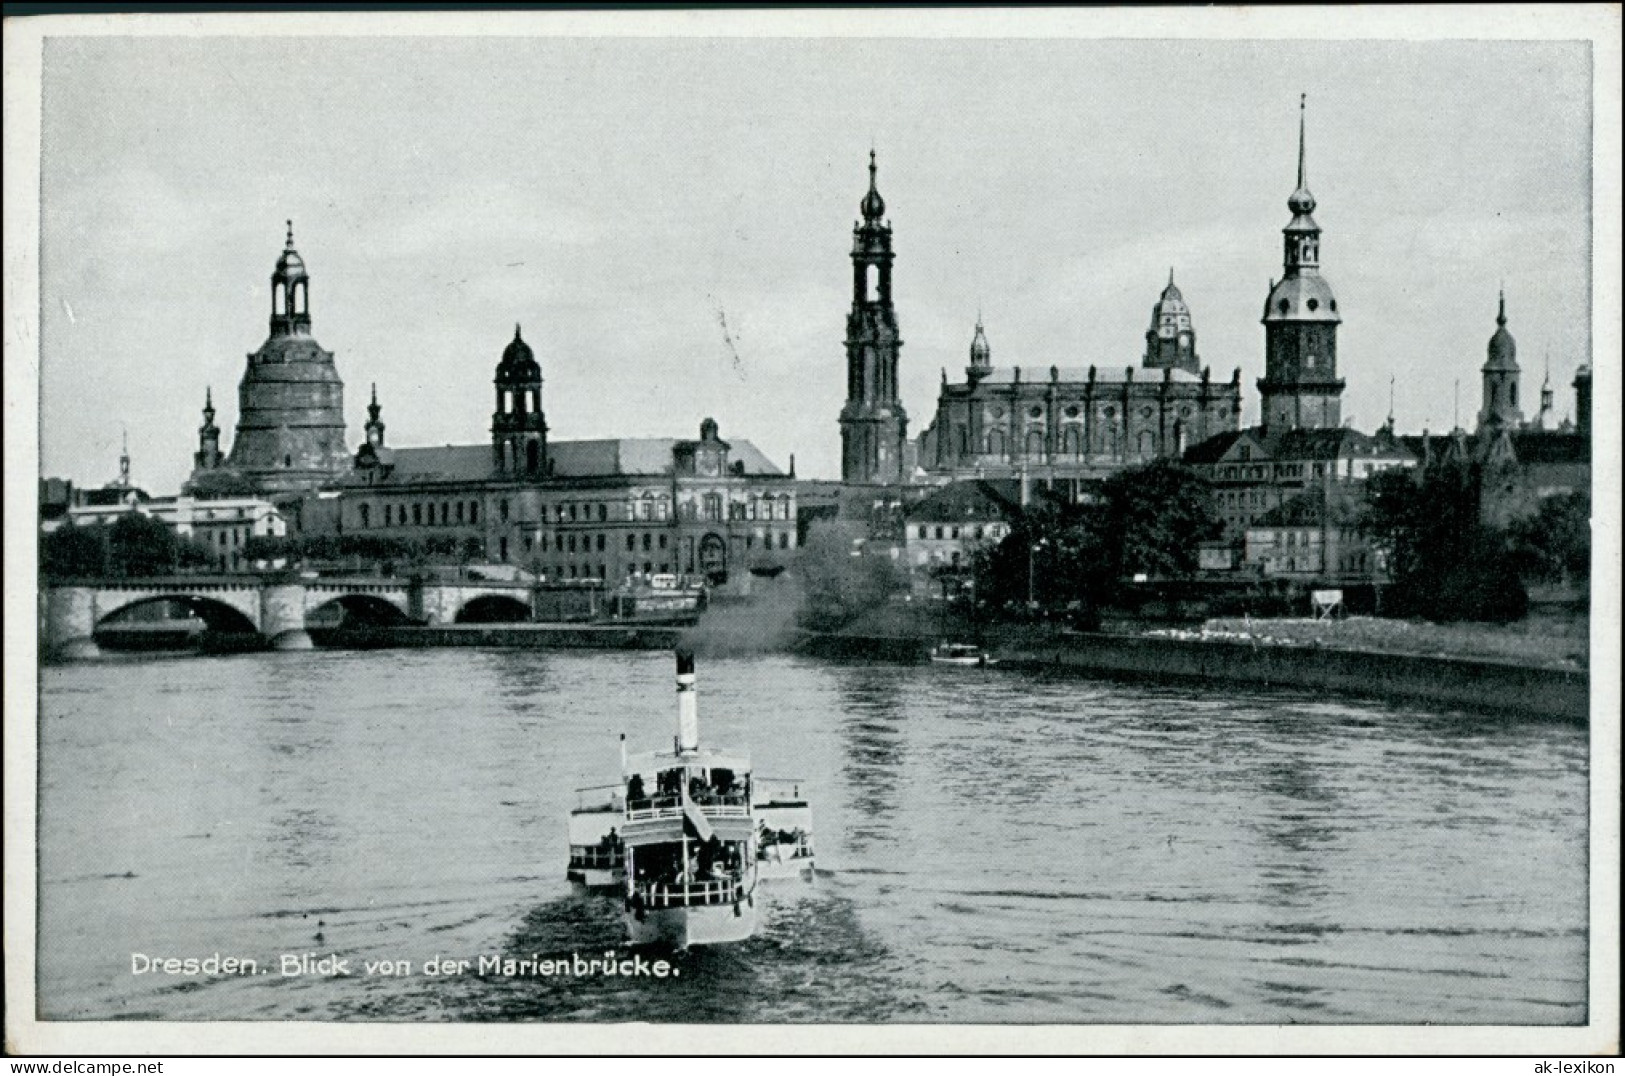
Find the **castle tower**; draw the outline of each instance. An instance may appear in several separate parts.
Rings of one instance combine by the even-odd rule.
[[[1170,268],[1168,283],[1153,309],[1150,327],[1146,334],[1146,351],[1142,361],[1145,368],[1183,370],[1193,374],[1200,374],[1200,363],[1196,351],[1195,336],[1189,309],[1174,282],[1173,268]]]
[[[1345,383],[1336,374],[1336,329],[1341,320],[1331,288],[1320,274],[1318,253],[1320,228],[1311,216],[1317,202],[1306,186],[1304,100],[1300,99],[1300,138],[1297,187],[1287,202],[1293,217],[1284,230],[1284,277],[1271,287],[1262,319],[1266,335],[1266,375],[1257,383],[1262,396],[1263,425],[1273,428],[1334,428],[1341,424],[1340,397]]]
[[[199,430],[199,449],[194,455],[194,472],[201,472],[218,469],[223,461],[219,446],[220,431],[214,422],[216,413],[212,403],[212,387],[206,387],[206,401],[202,412],[204,421]]]
[[[871,150],[869,190],[859,206],[863,219],[854,226],[853,267],[853,301],[847,324],[846,344],[848,384],[846,402],[840,415],[843,483],[893,484],[906,476],[905,457],[907,414],[900,401],[897,373],[898,353],[901,346],[892,296],[892,252],[890,223],[884,221],[885,205],[877,189],[875,153]]]
[[[263,492],[274,493],[312,489],[348,469],[350,462],[343,411],[343,386],[331,353],[322,349],[312,336],[308,298],[309,274],[294,245],[290,220],[286,244],[273,272],[270,335],[258,351],[250,355],[239,388],[239,419],[227,466]]]
[[[1497,319],[1497,329],[1489,340],[1486,361],[1482,368],[1483,402],[1478,418],[1478,429],[1497,428],[1516,428],[1523,421],[1518,400],[1520,372],[1516,359],[1516,342],[1507,329],[1506,305],[1504,291],[1500,295]]]
[[[494,377],[496,405],[492,420],[493,467],[498,473],[511,477],[537,478],[548,474],[547,427],[542,407],[542,373],[531,348],[523,341],[520,328],[516,323],[515,335],[504,351]]]
[[[375,382],[371,384],[371,398],[368,407],[368,420],[364,427],[367,444],[374,449],[382,448],[384,444],[385,424],[381,419],[381,407],[378,401]]]

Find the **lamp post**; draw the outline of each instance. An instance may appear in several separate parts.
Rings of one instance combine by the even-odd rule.
[[[1039,539],[1028,544],[1028,582],[1027,605],[1029,612],[1036,607],[1035,584],[1035,555],[1038,549],[1048,547],[1048,539]]]

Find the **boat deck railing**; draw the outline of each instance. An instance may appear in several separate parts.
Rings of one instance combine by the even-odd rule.
[[[624,851],[621,847],[572,846],[569,861],[570,868],[595,869],[615,869],[624,866]]]
[[[651,909],[724,905],[735,903],[745,895],[742,881],[736,877],[703,881],[642,883],[634,889],[634,900],[641,898],[642,905]]]
[[[642,821],[681,817],[683,813],[683,802],[680,796],[669,794],[627,801],[626,821]],[[712,794],[696,797],[691,801],[708,817],[748,817],[750,812],[748,797],[741,793],[725,795]]]

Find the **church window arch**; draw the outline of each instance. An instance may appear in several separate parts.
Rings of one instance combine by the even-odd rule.
[[[1044,454],[1044,435],[1041,431],[1033,430],[1028,433],[1025,446],[1026,455],[1031,458],[1042,458]]]
[[[540,469],[540,444],[534,440],[529,440],[526,445],[526,468],[528,473],[533,475]]]
[[[1138,452],[1141,457],[1147,457],[1153,455],[1155,451],[1155,443],[1153,435],[1150,431],[1141,431],[1138,440]]]
[[[1082,456],[1082,433],[1075,425],[1066,429],[1063,434],[1062,451],[1064,455],[1076,458]]]
[[[969,438],[967,428],[963,425],[956,426],[956,434],[957,456],[963,458],[969,455]]]
[[[986,440],[986,451],[988,455],[1003,458],[1005,451],[1005,438],[1002,430],[996,429],[989,431]]]
[[[864,275],[865,285],[865,302],[878,302],[879,266],[870,264],[865,267]]]

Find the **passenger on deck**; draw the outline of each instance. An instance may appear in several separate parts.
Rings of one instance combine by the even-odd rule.
[[[633,774],[627,784],[627,797],[629,802],[645,799],[645,793],[643,780],[640,774]]]

